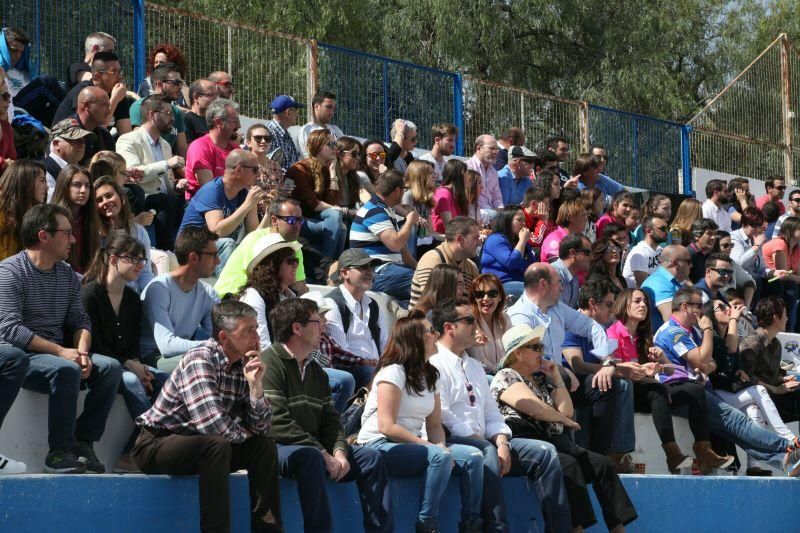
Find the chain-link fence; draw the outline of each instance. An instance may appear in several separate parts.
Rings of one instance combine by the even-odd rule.
[[[511,127],[520,127],[525,133],[527,145],[537,149],[543,149],[546,139],[557,136],[563,136],[576,148],[571,151],[573,158],[576,151],[586,150],[585,103],[551,96],[470,77],[464,77],[464,139],[467,153],[471,153],[474,141],[479,135],[488,134],[499,136]]]
[[[667,193],[682,192],[683,177],[682,125],[680,124],[607,108],[591,104],[589,112],[589,133],[591,143],[603,145],[609,157],[605,173],[625,185],[643,189]]]
[[[236,92],[235,99],[240,106],[242,114],[253,117],[269,118],[270,103],[275,96],[282,94],[292,95],[299,101],[306,101],[309,91],[309,49],[310,41],[241,24],[224,21],[153,4],[146,3],[146,31],[148,50],[160,43],[178,43],[186,58],[188,66],[187,81],[208,76],[212,71],[223,70],[231,74]]]
[[[461,100],[459,76],[455,74],[327,44],[319,43],[319,88],[330,91],[337,95],[336,125],[346,132],[350,132],[366,138],[389,139],[391,126],[394,120],[400,118],[409,120],[417,126],[418,146],[422,148],[432,147],[431,126],[438,123],[460,124],[461,114],[458,108]]]
[[[797,91],[800,86],[798,55],[786,36],[781,35],[700,112],[689,123],[691,127],[691,161],[693,167],[762,180],[770,174],[785,175],[791,181],[796,173],[798,154],[793,142],[799,133],[793,111],[799,106]]]
[[[49,74],[61,80],[66,80],[69,63],[84,60],[84,40],[88,34],[98,31],[109,33],[117,39],[117,52],[124,70],[123,78],[130,88],[135,80],[135,26],[141,23],[140,3],[135,0],[3,0],[0,4],[0,19],[3,27],[17,27],[28,33],[32,40],[32,58],[41,74]]]

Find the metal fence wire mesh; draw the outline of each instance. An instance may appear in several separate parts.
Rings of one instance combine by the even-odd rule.
[[[564,136],[572,145],[571,156],[572,160],[583,144],[581,129],[581,102],[558,98],[465,76],[464,81],[464,139],[465,151],[468,155],[472,154],[475,139],[480,135],[485,134],[501,135],[510,127],[521,127],[526,134],[526,145],[536,150],[543,150],[545,139],[555,136]],[[573,161],[567,161],[567,168],[571,167]]]
[[[672,193],[680,192],[682,160],[681,139],[682,125],[648,117],[592,105],[589,109],[589,132],[591,144],[603,144],[609,157],[605,173],[624,185],[645,189],[657,192]]]
[[[133,9],[129,0],[4,0],[0,4],[0,18],[3,27],[17,27],[26,31],[32,38],[32,54],[41,74],[49,74],[61,80],[66,80],[70,63],[84,60],[84,40],[89,33],[103,31],[117,38],[117,50],[123,70],[123,77],[130,90],[133,83],[134,49]]]
[[[790,173],[792,167],[786,165],[789,155],[784,132],[784,112],[781,37],[775,41],[718,96],[700,113],[691,120],[691,166],[761,180],[771,174],[785,175]],[[798,97],[795,93],[800,86],[800,74],[796,74],[796,68],[790,68],[790,109],[796,109]],[[793,64],[799,68],[797,55],[793,50],[789,50],[789,68]],[[792,119],[792,130],[797,133],[797,124]]]
[[[159,43],[177,43],[184,53],[188,64],[187,82],[204,77],[216,70],[223,70],[231,74],[235,89],[234,99],[240,106],[240,113],[251,117],[270,118],[270,103],[275,96],[282,94],[290,95],[300,102],[306,102],[309,71],[307,45],[310,41],[148,3],[146,7],[146,30],[147,52]]]
[[[412,121],[417,127],[418,147],[429,149],[432,145],[431,126],[438,123],[457,124],[458,118],[454,106],[454,94],[457,75],[327,44],[319,43],[318,48],[319,88],[337,94],[335,124],[347,133],[367,138],[389,139],[391,125],[395,119],[400,118]]]

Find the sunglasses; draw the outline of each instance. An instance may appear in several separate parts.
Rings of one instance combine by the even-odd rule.
[[[776,186],[778,187],[774,187],[778,190],[779,190],[783,191],[787,189],[787,186]]]
[[[435,334],[437,333],[434,327],[432,325],[425,328],[425,332],[431,334]]]
[[[360,151],[356,150],[342,150],[342,154],[343,153],[351,154],[349,155],[353,158],[359,158],[360,156]]]
[[[468,316],[463,316],[455,318],[452,322],[453,323],[454,323],[462,321],[466,322],[469,325],[473,325],[475,322],[475,317],[471,315],[466,315]]]
[[[483,299],[485,297],[491,298],[491,299],[499,297],[499,290],[495,289],[492,289],[487,291],[477,290],[473,292],[473,298],[477,300]]]
[[[265,143],[270,143],[273,141],[273,137],[270,135],[253,135],[252,138],[256,143],[267,142]]]
[[[381,159],[385,159],[387,153],[383,152],[372,152],[374,153],[369,153],[365,154],[371,159],[374,160]]]
[[[466,389],[468,393],[468,398],[470,406],[473,407],[475,406],[477,402],[477,398],[474,392],[474,387],[468,380],[466,383]]]
[[[296,257],[288,257],[283,260],[283,263],[287,264],[291,266],[295,266],[295,267],[299,265],[299,259]]]
[[[729,249],[733,247],[733,244],[731,243],[722,243],[719,245],[720,249]],[[798,201],[800,201],[799,199]]]
[[[794,197],[790,199],[790,202],[794,202],[796,203],[800,202],[800,197]],[[4,96],[9,94],[7,93],[5,93],[1,96],[6,97]]]
[[[185,85],[184,81],[180,79],[173,80],[168,79],[163,81],[162,83],[169,83],[174,85],[177,87],[181,87]]]
[[[295,225],[300,224],[304,221],[304,217],[300,216],[288,216],[276,215],[276,218],[282,220],[290,225]]]
[[[733,270],[731,269],[717,268],[708,268],[711,270],[717,272],[720,276],[725,277],[729,277],[733,274]]]
[[[532,344],[527,344],[521,347],[527,349],[528,349],[539,352],[543,351],[544,345],[543,343],[530,343]]]
[[[337,145],[335,141],[328,141],[326,144],[329,148],[334,149],[338,148],[337,147]]]

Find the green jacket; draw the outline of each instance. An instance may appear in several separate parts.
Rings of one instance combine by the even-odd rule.
[[[278,444],[312,446],[332,454],[338,449],[348,452],[348,446],[339,413],[334,409],[327,375],[316,361],[310,360],[306,363],[304,376],[301,380],[299,364],[286,350],[282,343],[273,343],[261,356],[266,368],[262,381],[265,394],[270,402],[273,416],[271,434]]]

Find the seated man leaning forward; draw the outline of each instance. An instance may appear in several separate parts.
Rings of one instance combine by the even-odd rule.
[[[334,408],[327,375],[310,354],[318,348],[321,330],[321,322],[317,305],[314,301],[303,298],[291,298],[279,302],[270,313],[270,321],[273,325],[274,343],[261,355],[266,368],[262,385],[273,411],[272,434],[278,444],[279,471],[281,475],[296,479],[306,532],[332,531],[332,519],[325,481],[326,477],[336,482],[357,481],[363,512],[364,528],[365,532],[389,532],[394,530],[387,470],[382,455],[375,449],[348,445],[339,414]]]
[[[131,456],[145,474],[199,475],[200,513],[200,527],[202,531],[230,531],[230,515],[229,474],[240,469],[247,469],[251,500],[251,532],[282,532],[276,448],[275,442],[267,436],[271,420],[270,406],[262,389],[263,364],[259,358],[259,341],[255,311],[245,303],[229,300],[214,306],[212,316],[213,338],[189,350],[180,362],[151,408],[136,420],[142,429]]]
[[[157,276],[145,289],[142,295],[143,305],[143,321],[140,348],[143,362],[169,373],[177,366],[180,357],[209,338],[211,331],[211,311],[213,304],[219,300],[212,287],[200,279],[210,277],[219,262],[216,244],[217,236],[205,227],[188,227],[176,238],[175,253],[180,266],[171,272]]]
[[[109,412],[115,400],[122,373],[120,363],[110,357],[91,353],[91,323],[82,303],[79,277],[66,262],[75,239],[72,233],[69,210],[52,204],[39,204],[27,211],[21,221],[21,242],[25,249],[0,263],[0,359],[6,370],[0,382],[0,423],[13,402],[20,386],[49,396],[48,415],[48,451],[43,469],[49,473],[103,473],[105,468],[95,455],[92,444],[101,439]],[[78,396],[83,384],[88,385],[83,412],[76,422]]]

